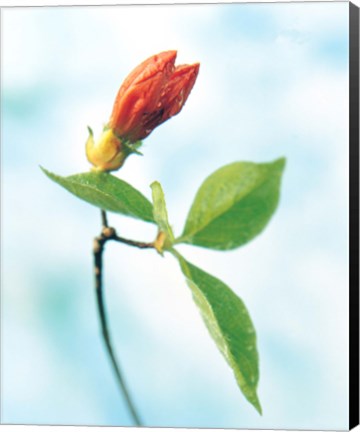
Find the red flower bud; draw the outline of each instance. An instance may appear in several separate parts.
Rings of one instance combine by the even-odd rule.
[[[199,64],[185,65],[174,67],[177,51],[166,51],[147,59],[133,70],[124,81],[117,95],[108,126],[120,137],[133,143],[146,137],[159,125],[180,112],[189,95],[194,84],[199,70]]]

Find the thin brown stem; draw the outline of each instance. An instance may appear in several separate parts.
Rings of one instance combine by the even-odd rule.
[[[101,210],[102,226],[105,227],[103,228],[108,227],[108,223],[107,216],[106,212],[103,210]]]
[[[143,249],[148,248],[154,248],[153,243],[140,242],[127,239],[118,236],[114,228],[109,227],[106,213],[103,209],[101,212],[102,224],[103,227],[100,235],[94,239],[94,247],[93,251],[94,257],[95,286],[98,310],[103,338],[111,364],[128,409],[136,426],[141,426],[142,423],[132,400],[118,361],[115,355],[110,336],[107,317],[105,309],[103,286],[102,280],[103,268],[103,253],[106,242],[112,240]]]
[[[149,242],[142,242],[128,239],[118,236],[115,231],[114,228],[109,227],[105,227],[102,231],[102,235],[105,240],[106,241],[111,240],[129,245],[130,246],[136,247],[141,249],[145,249],[154,248],[154,244],[153,242],[147,243]]]

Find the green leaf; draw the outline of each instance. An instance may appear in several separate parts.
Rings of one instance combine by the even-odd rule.
[[[91,172],[73,175],[66,177],[59,176],[40,167],[45,174],[52,180],[62,186],[70,192],[83,200],[88,202],[101,209],[110,211],[133,217],[148,222],[154,222],[152,205],[149,200],[129,184],[122,180],[105,172]]]
[[[169,223],[168,218],[164,193],[161,186],[159,182],[155,181],[150,186],[152,190],[153,208],[154,221],[158,224],[160,231],[164,232],[172,244],[174,240],[174,237],[172,229]]]
[[[256,390],[259,378],[259,362],[256,344],[256,333],[248,312],[243,302],[226,284],[185,260],[177,251],[173,250],[173,254],[178,258],[182,271],[192,292],[194,300],[199,308],[205,323],[218,348],[225,358],[232,369],[239,387],[246,398],[261,415],[262,411]]]
[[[281,178],[286,160],[282,158],[270,163],[236,162],[225,166],[216,171],[207,178],[201,186],[190,209],[183,233],[176,243],[187,243],[214,249],[225,250],[236,248],[250,241],[265,228],[276,208],[279,200]]]

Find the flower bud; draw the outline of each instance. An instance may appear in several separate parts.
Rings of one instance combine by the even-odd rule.
[[[177,51],[166,51],[149,58],[135,68],[125,80],[116,97],[108,127],[113,128],[117,135],[132,143],[145,138],[159,125],[180,112],[192,89],[199,71],[199,64],[174,66]]]
[[[95,143],[91,129],[89,127],[89,137],[86,144],[86,154],[89,162],[93,164],[95,170],[104,171],[111,171],[120,168],[129,154],[138,153],[137,149],[141,144],[141,140],[145,138],[159,125],[180,112],[188,97],[195,83],[199,70],[199,64],[175,66],[177,51],[165,51],[151,57],[144,61],[133,70],[124,81],[117,94],[110,119],[99,140]]]

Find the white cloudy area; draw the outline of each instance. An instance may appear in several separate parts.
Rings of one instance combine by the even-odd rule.
[[[343,429],[348,429],[348,3],[146,6],[10,9],[2,11],[2,302],[2,414],[4,423],[131,425],[117,389],[100,339],[92,276],[92,239],[100,230],[99,211],[47,180],[38,165],[65,176],[90,169],[83,152],[89,124],[97,135],[109,116],[116,92],[128,72],[146,57],[163,50],[178,49],[178,63],[202,63],[197,83],[181,114],[155,130],[144,143],[143,157],[131,156],[118,175],[150,197],[150,182],[160,180],[166,193],[170,219],[176,233],[180,235],[193,195],[205,177],[220,166],[237,160],[270,161],[285,155],[287,159],[279,208],[264,232],[247,245],[228,253],[184,246],[178,248],[192,262],[225,281],[244,301],[256,326],[260,359],[259,395],[264,412],[261,417],[243,397],[230,370],[207,333],[174,258],[115,244],[107,245],[105,269],[106,297],[114,342],[139,412],[148,426]],[[152,241],[156,233],[154,226],[117,215],[108,216],[123,237]]]

